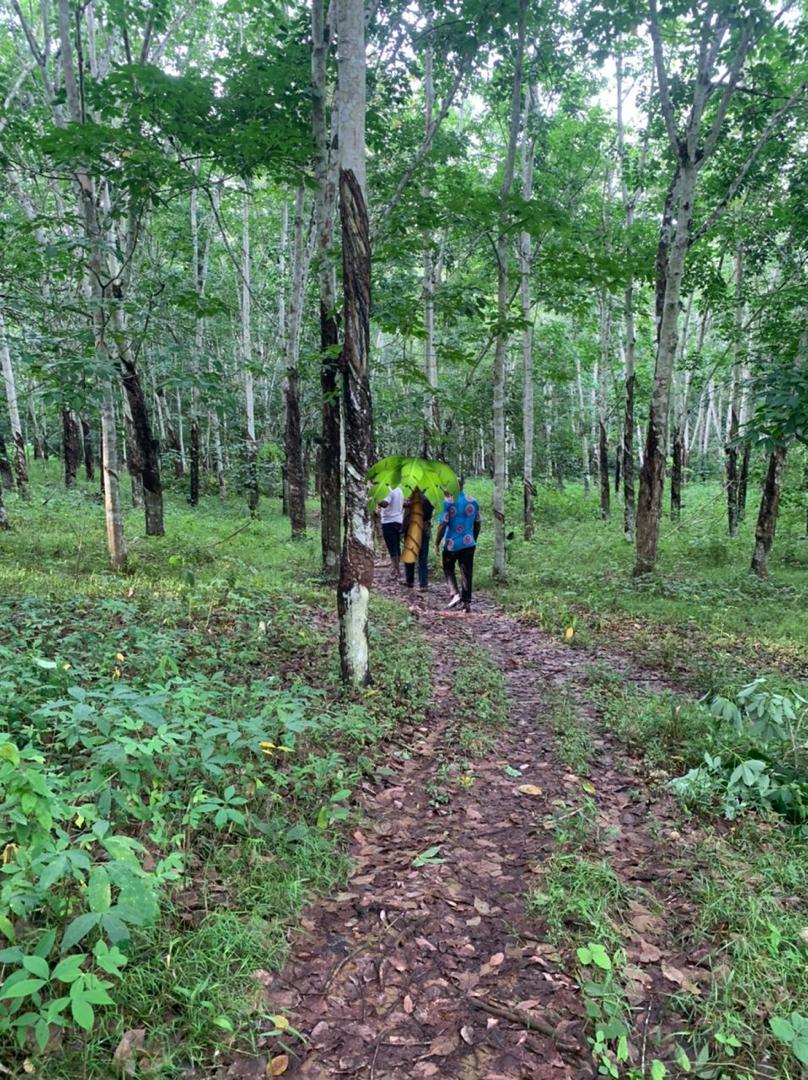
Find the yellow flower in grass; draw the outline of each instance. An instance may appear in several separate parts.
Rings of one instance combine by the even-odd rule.
[[[259,745],[263,753],[269,756],[275,751],[281,751],[279,752],[289,753],[293,752],[292,748],[281,745],[277,745],[269,741],[262,741]]]
[[[115,659],[120,662],[123,662],[125,659],[125,655],[121,652],[117,652],[115,655]]]

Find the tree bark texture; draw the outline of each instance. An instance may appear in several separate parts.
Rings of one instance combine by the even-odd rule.
[[[770,455],[767,471],[761,495],[761,499],[755,532],[755,542],[751,566],[752,571],[759,577],[764,578],[768,577],[768,560],[774,540],[779,508],[783,470],[786,457],[786,447],[777,445]]]
[[[512,90],[508,146],[500,197],[500,212],[499,233],[496,243],[498,271],[497,308],[498,330],[496,340],[493,373],[493,430],[494,484],[493,488],[494,550],[493,574],[495,578],[504,578],[506,570],[505,529],[505,495],[507,483],[506,409],[507,358],[509,334],[506,327],[509,303],[508,288],[510,245],[506,222],[506,205],[512,190],[522,106],[522,81],[527,0],[520,0],[518,32]]]
[[[18,405],[15,375],[10,353],[3,315],[0,310],[0,357],[7,401],[13,446],[14,470],[18,493],[24,498],[28,498],[28,475],[25,448]]]
[[[305,485],[300,407],[299,350],[304,286],[307,273],[307,261],[304,249],[303,223],[304,205],[304,189],[301,184],[296,191],[293,230],[292,259],[292,276],[288,316],[288,331],[286,343],[285,418],[284,436],[288,506],[292,539],[299,539],[305,534],[306,526]]]
[[[87,418],[83,414],[80,418],[83,438],[85,477],[88,481],[93,481],[95,476],[92,431],[90,424]]]
[[[190,431],[190,479],[189,502],[192,507],[196,507],[199,503],[200,487],[200,440],[199,425],[196,415],[191,418]]]
[[[608,434],[607,430],[608,412],[608,396],[610,365],[611,308],[609,295],[604,291],[601,297],[600,358],[598,369],[597,396],[598,420],[598,462],[600,493],[601,516],[603,521],[610,521],[610,483],[608,463]]]
[[[79,464],[81,459],[79,429],[78,424],[71,409],[63,408],[62,412],[64,472],[65,484],[67,488],[75,486]]]
[[[534,531],[534,375],[533,352],[533,325],[530,318],[530,278],[532,258],[531,235],[527,230],[520,233],[520,288],[521,312],[524,325],[522,332],[523,420],[523,527],[525,540],[532,539]],[[530,117],[534,88],[530,84],[526,91],[522,127],[522,198],[526,203],[532,198],[535,148],[535,138],[530,131]]]
[[[341,430],[339,335],[337,316],[336,274],[331,252],[333,241],[337,186],[335,164],[336,154],[330,153],[326,112],[327,88],[327,59],[330,37],[322,0],[312,0],[312,122],[314,143],[315,213],[319,293],[321,420],[319,483],[321,515],[321,554],[323,575],[329,583],[336,585],[339,577],[341,538]],[[332,113],[332,129],[339,118]]]
[[[340,626],[340,654],[343,680],[354,685],[366,685],[369,680],[367,625],[369,592],[373,579],[373,542],[371,517],[367,502],[367,473],[372,463],[372,412],[369,375],[369,325],[371,260],[368,217],[362,188],[353,172],[341,169],[339,183],[343,257],[344,318],[343,371],[343,396],[345,415],[345,502],[344,535],[337,595]],[[347,0],[346,6],[352,6],[352,0]]]
[[[106,386],[101,411],[101,468],[103,479],[105,518],[108,551],[111,567],[115,570],[122,570],[126,568],[127,554],[120,495],[120,488],[115,411],[111,386]],[[103,312],[99,311],[95,317],[96,353],[100,356],[106,351],[103,340]]]
[[[0,480],[7,490],[12,490],[14,483],[14,478],[10,462],[9,462],[5,440],[0,431]]]

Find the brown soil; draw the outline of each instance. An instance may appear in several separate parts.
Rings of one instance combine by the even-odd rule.
[[[381,589],[408,602],[433,650],[434,700],[425,726],[401,734],[412,752],[407,760],[391,760],[392,775],[380,785],[367,784],[359,799],[365,822],[353,834],[349,853],[353,867],[347,891],[308,908],[291,945],[291,959],[281,974],[259,973],[269,1011],[284,1014],[305,1039],[260,1037],[265,1057],[232,1062],[217,1074],[235,1080],[270,1075],[272,1055],[288,1054],[284,1076],[324,1080],[340,1077],[368,1080],[439,1077],[454,1080],[559,1080],[595,1076],[573,952],[543,940],[541,921],[527,911],[526,897],[540,882],[542,862],[554,850],[553,823],[565,806],[576,806],[589,784],[555,759],[546,703],[548,690],[564,688],[596,726],[592,709],[583,696],[586,665],[597,659],[625,671],[623,660],[592,651],[572,648],[500,612],[486,596],[477,596],[470,616],[446,611],[444,589],[432,586],[426,595],[390,585],[380,568]],[[710,974],[673,953],[668,942],[668,905],[679,905],[680,881],[667,865],[665,850],[679,834],[666,829],[668,798],[654,793],[654,820],[649,817],[650,794],[645,782],[606,737],[594,733],[596,756],[593,766],[598,832],[596,857],[607,857],[630,888],[653,889],[657,897],[632,902],[627,924],[628,991],[651,1060],[654,1031],[669,1028],[664,999],[685,985],[695,994]],[[447,806],[431,806],[428,788],[435,779],[437,755],[446,744],[455,671],[445,640],[474,642],[490,651],[507,681],[510,725],[496,736],[496,749],[474,763],[474,783],[467,790],[454,786]],[[660,684],[650,673],[638,671],[625,676],[656,689]],[[439,844],[438,861],[415,866],[418,855]]]

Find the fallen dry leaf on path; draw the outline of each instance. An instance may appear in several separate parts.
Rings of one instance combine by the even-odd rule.
[[[272,1058],[267,1067],[266,1074],[270,1077],[275,1077],[283,1075],[287,1071],[289,1064],[289,1059],[287,1055],[283,1054]]]
[[[130,1029],[122,1037],[113,1055],[112,1061],[127,1077],[136,1075],[137,1064],[136,1059],[137,1055],[145,1053],[145,1040],[146,1032],[144,1028]]]
[[[517,790],[521,793],[529,796],[536,797],[542,795],[542,789],[535,785],[529,784],[519,785]]]

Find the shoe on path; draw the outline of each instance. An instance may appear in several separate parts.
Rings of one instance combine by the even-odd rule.
[[[461,597],[459,593],[455,593],[448,602],[447,607],[449,609],[456,607],[461,601]]]

